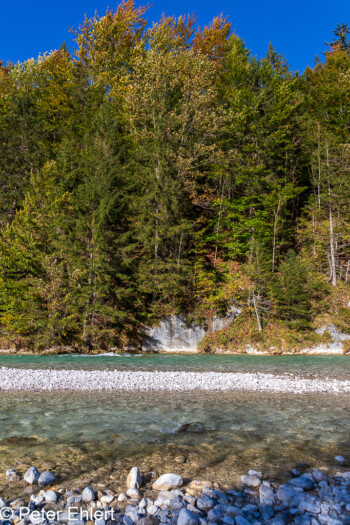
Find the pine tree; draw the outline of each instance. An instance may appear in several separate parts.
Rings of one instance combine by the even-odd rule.
[[[280,265],[278,278],[272,287],[276,308],[276,314],[277,318],[287,321],[288,325],[293,328],[301,330],[309,328],[311,319],[311,304],[309,299],[308,282],[308,277],[305,265],[301,258],[297,256],[293,250],[289,250],[286,255],[284,262]]]

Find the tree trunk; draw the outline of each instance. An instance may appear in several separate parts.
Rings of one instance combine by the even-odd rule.
[[[328,173],[328,196],[329,218],[329,229],[330,251],[330,258],[331,278],[331,282],[333,286],[337,286],[336,261],[336,242],[334,232],[334,228],[333,213],[331,199],[331,192],[329,167],[329,151],[328,142],[326,142],[326,154]]]
[[[337,286],[336,264],[335,243],[333,220],[332,207],[330,201],[329,204],[329,225],[330,247],[330,255],[331,277],[331,281],[333,286]]]
[[[253,303],[256,316],[258,327],[259,332],[262,332],[262,326],[260,316],[258,310],[258,308],[255,294],[253,292]]]
[[[278,220],[280,209],[281,202],[279,198],[277,209],[274,212],[274,217],[273,236],[273,240],[272,261],[272,273],[274,273],[275,267],[276,247],[276,242],[278,230]]]

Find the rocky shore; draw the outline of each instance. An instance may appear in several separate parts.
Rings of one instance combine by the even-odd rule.
[[[24,369],[1,367],[0,372],[0,390],[5,391],[17,390],[34,391],[72,390],[79,391],[254,391],[296,393],[343,393],[350,392],[350,381],[345,380],[309,378],[298,377],[293,374],[278,375],[257,373],[181,372],[159,372],[103,370],[86,371],[76,370],[58,370]]]
[[[9,483],[20,480],[23,486],[23,496],[6,500],[0,498],[0,517],[3,525],[155,525],[168,525],[282,525],[286,524],[305,525],[350,525],[350,472],[345,469],[346,459],[339,455],[335,459],[340,471],[331,476],[322,469],[309,469],[304,464],[290,472],[288,481],[282,484],[266,479],[263,473],[253,470],[242,476],[239,485],[224,489],[209,480],[186,480],[174,473],[167,473],[159,476],[154,473],[143,476],[138,467],[132,467],[124,483],[126,491],[117,493],[109,489],[104,489],[103,483],[96,486],[83,486],[73,490],[62,489],[55,475],[51,471],[40,472],[33,465],[21,476],[13,468],[5,472]]]

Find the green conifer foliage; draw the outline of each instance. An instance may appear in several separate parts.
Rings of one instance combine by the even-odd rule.
[[[286,255],[284,262],[280,265],[278,278],[272,287],[276,308],[276,314],[277,318],[284,320],[293,328],[302,329],[307,329],[311,320],[311,303],[309,299],[308,280],[307,270],[305,264],[300,257],[297,256],[293,250],[289,250]]]

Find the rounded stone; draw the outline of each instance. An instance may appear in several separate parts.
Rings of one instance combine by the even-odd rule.
[[[198,508],[199,509],[203,511],[207,511],[214,507],[215,505],[215,500],[205,494],[202,494],[197,500],[196,505]]]
[[[169,473],[161,476],[156,480],[152,487],[155,490],[170,490],[178,487],[182,485],[183,483],[183,478],[177,474]]]
[[[346,462],[346,458],[340,455],[336,456],[334,457],[336,458],[334,458],[337,463],[342,464]]]
[[[56,479],[55,475],[52,472],[48,471],[43,471],[39,477],[38,482],[39,485],[44,486],[55,483]]]
[[[315,489],[316,486],[313,480],[308,477],[304,476],[299,477],[291,479],[288,484],[294,485],[293,486],[301,488],[306,491]]]
[[[177,522],[177,525],[198,525],[198,519],[196,515],[192,512],[185,508],[180,511]]]
[[[259,493],[260,503],[263,505],[273,505],[274,503],[275,497],[274,490],[270,487],[264,484],[262,485],[261,485],[259,489]]]
[[[18,478],[17,472],[13,469],[8,469],[6,472],[6,478],[11,481]]]
[[[154,505],[151,505],[147,507],[147,512],[149,515],[153,515],[158,514],[160,510],[159,507],[158,507]]]
[[[29,484],[34,484],[38,482],[40,476],[40,472],[38,470],[35,466],[31,466],[26,472],[24,475],[24,480]]]
[[[153,516],[147,516],[143,517],[139,520],[138,521],[138,525],[158,525],[159,523],[159,519],[152,515]]]
[[[174,458],[174,461],[179,464],[182,464],[186,462],[186,460],[185,456],[178,456]]]
[[[322,470],[318,469],[314,469],[312,473],[313,479],[318,483],[326,479],[326,476]]]
[[[46,492],[45,496],[45,500],[48,502],[53,503],[57,502],[58,497],[55,491],[51,490],[50,490]]]
[[[100,499],[101,503],[109,505],[107,504],[109,504],[115,499],[114,495],[110,494],[108,495],[103,495]]]
[[[140,471],[138,467],[133,467],[128,474],[126,484],[128,489],[139,489],[141,485],[142,480]]]
[[[92,487],[88,486],[83,490],[82,497],[83,501],[87,503],[95,500],[96,497],[94,489]]]
[[[260,486],[261,484],[261,480],[257,475],[253,474],[254,475],[249,474],[247,475],[241,476],[241,480],[243,484],[247,486],[252,488],[256,488]]]
[[[139,491],[135,488],[129,488],[126,494],[131,498],[139,498],[140,496],[140,495]]]

